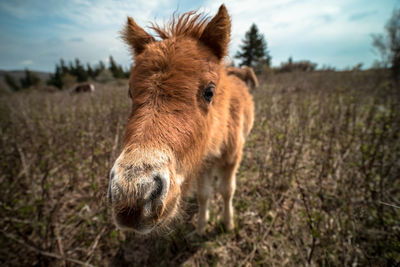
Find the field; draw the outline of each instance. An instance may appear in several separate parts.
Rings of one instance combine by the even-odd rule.
[[[260,78],[261,86],[253,93],[256,104],[256,122],[246,144],[242,163],[237,176],[238,184],[234,200],[235,212],[235,231],[226,233],[220,223],[221,197],[215,193],[211,204],[210,219],[205,236],[198,236],[193,233],[197,219],[195,198],[188,199],[181,219],[165,235],[144,237],[120,233],[112,223],[106,197],[109,171],[121,148],[121,139],[130,108],[126,80],[97,85],[97,92],[77,95],[66,92],[46,93],[35,91],[17,93],[0,97],[0,266],[142,266],[146,265],[159,266],[293,266],[312,265],[335,266],[394,265],[400,262],[400,88],[391,84],[384,72],[372,71],[322,72],[270,74]]]

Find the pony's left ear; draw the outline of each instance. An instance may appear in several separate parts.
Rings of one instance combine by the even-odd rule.
[[[228,46],[230,39],[231,26],[231,22],[230,17],[224,4],[222,4],[219,9],[217,15],[208,23],[201,36],[200,39],[204,44],[211,48],[215,55],[220,59],[227,55],[228,51]]]

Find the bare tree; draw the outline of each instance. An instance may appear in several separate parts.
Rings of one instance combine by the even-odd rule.
[[[394,10],[391,17],[388,21],[385,26],[385,34],[376,34],[372,35],[373,41],[373,45],[380,55],[381,59],[380,66],[384,68],[391,68],[392,73],[393,77],[396,81],[400,80],[400,9]]]

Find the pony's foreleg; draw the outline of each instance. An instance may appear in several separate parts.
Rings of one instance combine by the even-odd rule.
[[[233,230],[234,226],[234,211],[232,202],[234,194],[236,187],[236,172],[240,162],[240,155],[235,162],[231,164],[227,164],[220,168],[220,174],[221,174],[219,187],[219,191],[221,194],[224,202],[223,221],[225,227],[227,231]]]
[[[204,230],[209,218],[209,198],[211,194],[212,188],[212,178],[211,173],[207,172],[203,172],[198,178],[197,189],[197,197],[199,208],[199,216],[198,220],[197,233],[202,234],[204,233]]]

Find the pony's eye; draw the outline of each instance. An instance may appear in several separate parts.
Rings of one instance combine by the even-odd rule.
[[[204,90],[203,95],[204,99],[209,103],[210,103],[212,99],[214,94],[215,86],[214,84],[209,84]]]
[[[130,88],[128,88],[128,94],[129,98],[133,99],[132,98],[132,94]]]

